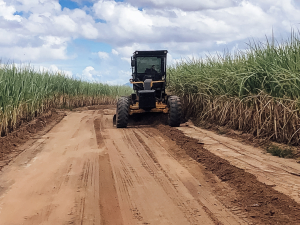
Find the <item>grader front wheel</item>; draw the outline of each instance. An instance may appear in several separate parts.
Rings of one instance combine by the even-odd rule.
[[[116,118],[116,127],[119,128],[126,128],[128,123],[129,117],[129,101],[128,97],[120,97],[117,103]]]
[[[178,127],[180,126],[181,116],[181,105],[180,98],[176,96],[170,96],[168,100],[169,112],[168,118],[168,122],[169,126],[174,127]]]

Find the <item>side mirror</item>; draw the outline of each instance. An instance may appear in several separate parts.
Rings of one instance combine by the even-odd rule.
[[[133,59],[131,59],[131,67],[135,67],[135,60]]]

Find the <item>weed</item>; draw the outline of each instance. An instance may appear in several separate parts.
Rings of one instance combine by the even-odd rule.
[[[226,128],[220,127],[219,127],[217,131],[218,134],[220,135],[224,135],[229,132],[228,131]]]
[[[284,149],[280,147],[275,145],[273,145],[269,146],[266,150],[266,151],[274,156],[277,156],[281,158],[292,158],[294,157],[293,150],[290,148],[284,148]]]

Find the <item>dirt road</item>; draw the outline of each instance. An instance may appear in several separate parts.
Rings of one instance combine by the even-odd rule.
[[[24,146],[25,150],[7,166],[3,168],[0,174],[0,224],[10,225],[31,224],[110,224],[114,225],[121,224],[225,224],[253,224],[251,217],[225,203],[235,198],[236,191],[186,154],[175,142],[160,133],[157,128],[146,126],[133,126],[126,129],[117,129],[112,126],[112,116],[115,111],[112,107],[105,109],[69,112],[66,117],[49,132],[36,140]]]
[[[276,190],[289,196],[299,203],[300,203],[300,165],[295,159],[287,159],[271,156],[261,149],[250,146],[228,137],[220,135],[210,131],[196,127],[191,124],[188,125],[190,126],[178,128],[181,130],[188,136],[195,138],[204,143],[206,149],[218,156],[228,161],[235,166],[255,175],[259,181],[271,186]]]

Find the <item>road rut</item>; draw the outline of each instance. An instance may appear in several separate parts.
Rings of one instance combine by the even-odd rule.
[[[66,117],[49,132],[38,139],[7,166],[3,168],[0,174],[0,224],[12,225],[27,224],[122,224],[126,225],[134,224],[252,224],[242,213],[237,213],[231,208],[226,207],[215,191],[216,187],[229,197],[235,195],[234,191],[193,159],[183,153],[177,154],[180,150],[176,143],[162,135],[155,127],[147,126],[130,126],[126,129],[116,129],[112,124],[112,116],[116,110],[112,108],[108,107],[104,109],[68,112]]]

